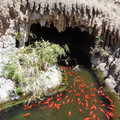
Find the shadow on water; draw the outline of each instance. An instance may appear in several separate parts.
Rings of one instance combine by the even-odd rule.
[[[108,111],[108,107],[107,109],[108,104],[106,99],[97,92],[96,93],[93,89],[94,88],[97,90],[99,90],[100,86],[100,84],[97,77],[92,70],[89,69],[84,67],[80,67],[80,71],[73,70],[69,69],[65,71],[68,75],[68,87],[64,92],[54,95],[52,101],[51,99],[51,103],[54,102],[54,106],[51,107],[53,108],[48,108],[48,106],[46,105],[40,104],[40,106],[36,107],[32,107],[31,109],[25,110],[24,109],[23,104],[18,105],[11,108],[6,109],[0,112],[0,120],[83,120],[87,117],[89,117],[93,118],[94,113],[95,115],[95,120],[98,116],[100,119],[101,120],[107,120],[107,117],[98,109],[101,108],[102,108],[104,112],[105,110]],[[91,94],[95,94],[95,96],[89,98],[85,100],[85,95],[89,95]],[[31,115],[30,116],[22,117],[22,116],[27,113],[31,113]],[[96,107],[96,110],[91,108],[93,106],[93,102]],[[59,98],[58,95],[60,96],[61,94],[61,98],[58,102],[57,99]],[[93,111],[93,114],[89,116],[90,111]],[[59,109],[55,107],[57,103],[58,106],[59,104]],[[68,115],[71,110],[71,114],[68,118]],[[87,108],[86,101],[88,102],[88,106]],[[105,106],[101,107],[102,104],[105,104]],[[95,103],[95,99],[99,102]],[[111,120],[113,120],[112,119],[109,115],[110,119]],[[103,102],[101,104],[100,100],[101,101]],[[65,102],[63,105],[63,101]],[[92,88],[92,91],[91,90],[90,88]],[[80,111],[81,108],[81,113]]]

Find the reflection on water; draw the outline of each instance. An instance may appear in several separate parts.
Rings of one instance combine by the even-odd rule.
[[[31,109],[23,110],[26,108],[22,105],[20,105],[12,108],[7,111],[9,112],[1,111],[0,120],[87,120],[91,119],[104,120],[108,120],[108,119],[112,120],[112,116],[113,116],[112,112],[111,112],[114,106],[112,106],[112,107],[108,105],[108,102],[111,102],[109,98],[108,99],[104,93],[103,94],[102,88],[99,83],[97,78],[92,71],[85,68],[81,68],[81,70],[79,71],[72,70],[71,68],[69,69],[65,68],[67,69],[66,71],[68,75],[68,79],[69,83],[68,87],[65,91],[61,93],[58,90],[58,94],[52,96],[46,100],[41,102],[40,102],[39,106],[36,106],[36,104],[33,104],[34,107],[29,108]],[[30,116],[29,114],[30,112]],[[23,116],[24,114],[24,118]]]

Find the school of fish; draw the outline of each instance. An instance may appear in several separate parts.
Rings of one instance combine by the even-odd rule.
[[[75,70],[73,70],[74,66],[70,68],[67,67],[61,67],[61,69],[66,70],[67,73],[69,77],[72,76],[74,76],[74,79],[72,85],[67,88],[63,91],[61,93],[58,89],[57,93],[58,91],[57,95],[52,96],[43,101],[38,101],[38,103],[33,103],[33,100],[31,100],[31,102],[29,106],[28,107],[25,103],[24,106],[24,110],[27,110],[33,108],[31,107],[36,107],[40,106],[42,108],[46,108],[60,110],[60,107],[63,105],[73,104],[76,100],[79,107],[78,111],[82,114],[82,110],[85,109],[89,110],[88,116],[83,119],[86,120],[93,120],[95,119],[100,120],[100,118],[95,114],[98,112],[105,115],[106,119],[109,120],[114,117],[113,111],[114,111],[115,106],[113,105],[113,101],[103,92],[103,88],[101,87],[97,87],[100,89],[98,89],[95,87],[93,87],[98,85],[98,83],[93,83],[89,86],[87,85],[85,80],[81,78]],[[109,102],[109,104],[105,104],[104,101],[101,101],[97,99],[97,96],[100,96],[108,100]],[[67,115],[68,119],[72,116],[72,110],[69,110]],[[75,97],[71,99],[70,100],[69,96],[72,92]],[[27,113],[23,115],[23,117],[31,115],[31,113]],[[93,103],[91,104],[88,103],[92,100],[93,100]],[[55,90],[51,90],[52,94],[54,91]],[[67,79],[62,79],[65,81],[67,81]],[[98,109],[97,104],[99,104],[99,108]],[[76,90],[76,88],[77,87],[80,89]],[[88,93],[89,90],[90,92],[90,94],[86,94]],[[69,70],[70,69],[72,70],[70,73]],[[107,110],[104,109],[106,106]],[[63,94],[66,92],[66,95]]]

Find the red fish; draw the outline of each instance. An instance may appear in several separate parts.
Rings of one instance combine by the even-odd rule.
[[[114,109],[108,106],[107,106],[110,110],[114,111]]]
[[[74,95],[77,96],[77,97],[81,95],[79,93]]]
[[[89,114],[89,117],[93,112],[92,110]]]
[[[68,93],[68,94],[72,92],[72,91],[71,89]]]
[[[74,100],[73,98],[71,101],[71,104]]]
[[[110,111],[106,111],[106,112],[109,116],[113,117],[115,115]]]
[[[2,111],[1,107],[0,110],[1,111]]]
[[[99,92],[98,91],[95,87],[94,90],[95,92]]]
[[[71,86],[71,90],[73,88],[72,84]]]
[[[104,104],[100,105],[103,107],[106,105]]]
[[[67,79],[62,79],[65,81],[67,81]]]
[[[58,93],[61,93],[59,92],[61,91],[57,90]]]
[[[88,117],[83,120],[89,120],[93,117]]]
[[[66,103],[67,103],[71,100],[68,99]]]
[[[68,89],[65,89],[66,92]]]
[[[71,111],[69,111],[68,116],[69,118],[71,115]]]
[[[51,90],[52,93],[55,91]]]
[[[78,97],[77,99],[79,103],[80,99],[80,98]]]
[[[28,116],[32,113],[26,113],[28,114],[24,114],[23,117]]]
[[[82,114],[82,111],[79,107],[79,110]]]
[[[65,103],[66,102],[62,101],[63,105],[65,105]]]
[[[32,108],[32,104],[31,106],[27,107],[27,109],[28,109]]]
[[[38,104],[41,104],[42,101],[39,101]]]
[[[90,96],[95,97],[97,95],[93,94],[90,94]]]
[[[106,116],[108,120],[110,120],[109,116],[106,114],[104,115]]]
[[[105,114],[105,113],[102,108],[99,108],[100,111]]]
[[[64,99],[64,100],[68,98],[68,94]]]
[[[98,116],[97,117],[96,116],[97,120],[100,120]]]
[[[111,107],[115,108],[115,105],[108,105]]]
[[[91,92],[93,91],[92,88],[90,88]]]
[[[84,90],[82,88],[81,93],[84,94]]]
[[[93,118],[94,120],[96,116],[96,115],[94,113]]]
[[[82,102],[81,104],[84,109],[84,104]]]
[[[74,91],[75,94],[76,90],[76,88]]]
[[[60,101],[62,99],[60,98],[59,98],[55,101]]]

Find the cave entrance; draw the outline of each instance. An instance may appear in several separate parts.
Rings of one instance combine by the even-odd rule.
[[[50,28],[45,27],[41,27],[39,23],[36,24],[32,24],[30,28],[30,31],[36,35],[38,42],[42,37],[45,40],[49,40],[51,42],[58,44],[62,46],[62,45],[67,44],[70,50],[70,54],[69,52],[68,56],[70,59],[69,63],[71,64],[69,65],[75,65],[77,60],[77,62],[78,64],[87,66],[88,67],[92,66],[91,65],[90,60],[90,54],[89,54],[91,43],[92,45],[92,41],[93,41],[91,36],[86,31],[82,32],[81,31],[78,27],[73,28],[69,27],[67,27],[65,31],[60,33],[54,26],[55,25],[51,24]],[[36,41],[36,39],[30,39],[30,42],[26,42],[26,46],[27,45],[31,44]]]

